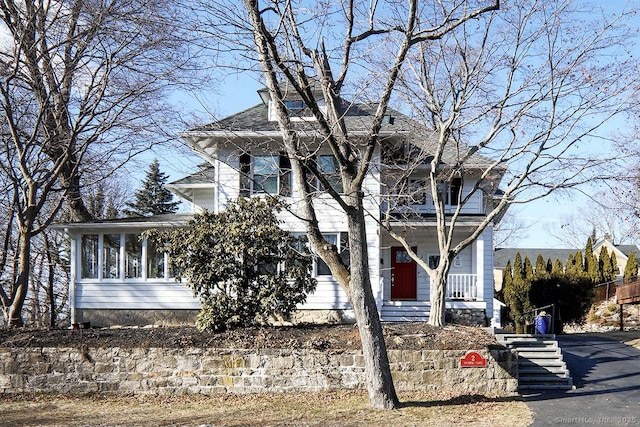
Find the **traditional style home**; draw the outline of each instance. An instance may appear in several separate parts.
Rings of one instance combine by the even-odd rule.
[[[89,322],[93,325],[124,324],[167,324],[191,321],[200,304],[191,296],[189,288],[173,279],[168,259],[151,242],[139,239],[140,233],[149,228],[181,226],[188,218],[184,216],[127,219],[90,223],[56,225],[69,235],[71,243],[71,266],[70,299],[72,323]],[[416,168],[399,182],[389,185],[396,171],[405,167],[416,151],[423,153],[429,148],[429,132],[420,131],[419,125],[398,112],[390,111],[386,117],[379,134],[382,149],[378,151],[363,187],[365,208],[370,214],[366,221],[371,281],[382,321],[427,321],[430,311],[431,279],[408,255],[404,248],[379,225],[383,215],[410,228],[409,242],[425,262],[436,265],[439,255],[435,229],[435,210],[425,180],[425,166]],[[284,226],[292,233],[305,233],[304,225],[296,214],[298,207],[289,159],[282,150],[281,139],[268,91],[261,90],[262,103],[216,122],[184,132],[180,135],[205,161],[194,174],[167,185],[172,192],[192,205],[194,213],[204,209],[215,212],[223,211],[228,202],[238,197],[277,195],[289,204],[290,210],[283,214]],[[487,325],[494,315],[494,300],[492,224],[476,240],[456,257],[449,275],[446,306],[452,321]],[[347,295],[336,282],[322,260],[315,259],[313,272],[319,284],[296,315],[294,320],[308,322],[340,322],[354,320]],[[474,154],[472,165],[464,169],[464,175],[437,184],[444,194],[448,210],[453,210],[460,194],[470,196],[461,213],[461,227],[474,227],[484,216],[498,187],[502,172],[496,175],[490,191],[474,189],[477,172],[493,161]],[[318,168],[328,177],[328,183],[340,192],[340,179],[335,158],[319,139],[315,121],[301,100],[293,97],[286,102],[303,143],[312,148]],[[315,190],[314,202],[323,236],[348,258],[347,232],[345,215],[319,182],[309,182]],[[351,135],[363,133],[375,112],[367,105],[352,104],[346,109],[345,124]],[[445,153],[444,162],[455,162],[456,152]],[[397,194],[399,186],[414,189],[410,194]]]

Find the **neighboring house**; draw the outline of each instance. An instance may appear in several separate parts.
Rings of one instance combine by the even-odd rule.
[[[70,301],[73,322],[91,322],[95,325],[114,323],[170,323],[188,318],[199,305],[190,295],[187,287],[173,280],[167,258],[160,256],[149,242],[138,240],[139,233],[147,228],[179,226],[186,218],[177,216],[172,219],[154,217],[93,223],[59,225],[71,238],[71,268]],[[379,133],[383,151],[377,153],[373,168],[364,183],[366,211],[374,214],[366,222],[371,282],[382,321],[427,321],[430,310],[430,278],[411,259],[403,248],[380,227],[377,216],[395,199],[393,213],[411,211],[411,243],[421,258],[430,263],[436,263],[439,255],[435,231],[435,211],[425,185],[426,171],[419,169],[405,182],[413,188],[420,186],[421,190],[404,199],[386,190],[389,178],[411,155],[413,147],[429,147],[428,133],[417,131],[419,125],[401,114],[390,111]],[[305,233],[304,225],[295,212],[297,208],[289,160],[281,150],[281,134],[274,119],[267,90],[259,91],[264,102],[244,111],[208,125],[185,132],[180,136],[207,162],[193,175],[167,185],[172,192],[192,204],[194,213],[204,209],[214,212],[223,211],[228,202],[240,196],[278,195],[290,203],[292,212],[283,213],[284,226],[293,233]],[[489,225],[475,242],[457,256],[450,271],[446,306],[454,321],[478,324],[489,320],[494,316],[493,247],[493,226]],[[352,321],[353,316],[347,296],[332,277],[326,264],[317,258],[312,269],[319,285],[297,314],[296,320],[322,322]],[[348,258],[346,217],[318,182],[309,182],[317,191],[314,200],[321,229],[326,239]],[[286,101],[303,142],[317,147],[315,161],[336,188],[341,188],[335,159],[329,150],[319,142],[313,118],[308,116],[301,101],[293,99]],[[474,186],[476,169],[472,166],[465,168],[464,176],[438,185],[452,210],[460,191],[465,196]],[[474,227],[491,205],[493,194],[485,190],[475,192],[463,209],[461,222]],[[366,129],[375,111],[366,105],[350,105],[345,118],[346,126],[353,135]],[[493,162],[476,154],[473,164],[480,168]],[[499,172],[489,187],[497,190],[501,176]],[[444,161],[455,162],[455,153],[446,153]]]
[[[640,259],[640,249],[635,245],[615,245],[607,235],[605,238],[598,241],[594,244],[593,249],[594,254],[598,257],[603,245],[607,248],[610,256],[613,252],[615,255],[618,268],[618,278],[623,278],[629,256],[633,253],[635,253],[636,259]]]

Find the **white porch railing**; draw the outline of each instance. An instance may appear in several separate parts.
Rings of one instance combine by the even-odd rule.
[[[478,299],[477,278],[477,274],[449,274],[448,277],[447,288],[445,296],[446,299],[474,301]],[[431,292],[433,292],[433,282],[431,282]]]

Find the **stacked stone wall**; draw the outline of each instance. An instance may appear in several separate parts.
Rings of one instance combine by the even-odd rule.
[[[164,395],[197,393],[201,394],[279,392],[299,392],[365,388],[364,361],[361,351],[334,351],[274,349],[252,350],[188,348],[180,349],[146,348],[0,348],[0,393],[42,392],[83,393],[94,392]],[[467,352],[461,351],[389,350],[389,356],[396,389],[404,390],[454,389],[473,393],[511,394],[517,391],[517,354],[504,349],[478,351],[487,361],[487,366],[478,368],[460,368],[460,360]]]

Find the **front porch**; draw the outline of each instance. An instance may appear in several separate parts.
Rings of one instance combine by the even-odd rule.
[[[487,303],[482,298],[482,289],[478,289],[478,274],[449,274],[445,296],[448,315],[453,323],[458,323],[478,325],[484,324],[487,316]],[[396,300],[387,298],[383,301],[380,312],[381,320],[387,322],[401,322],[414,321],[423,322],[429,320],[431,305],[429,298],[433,291],[433,285],[429,279],[429,295],[422,294],[418,300]],[[461,317],[465,317],[465,321],[460,321]]]

